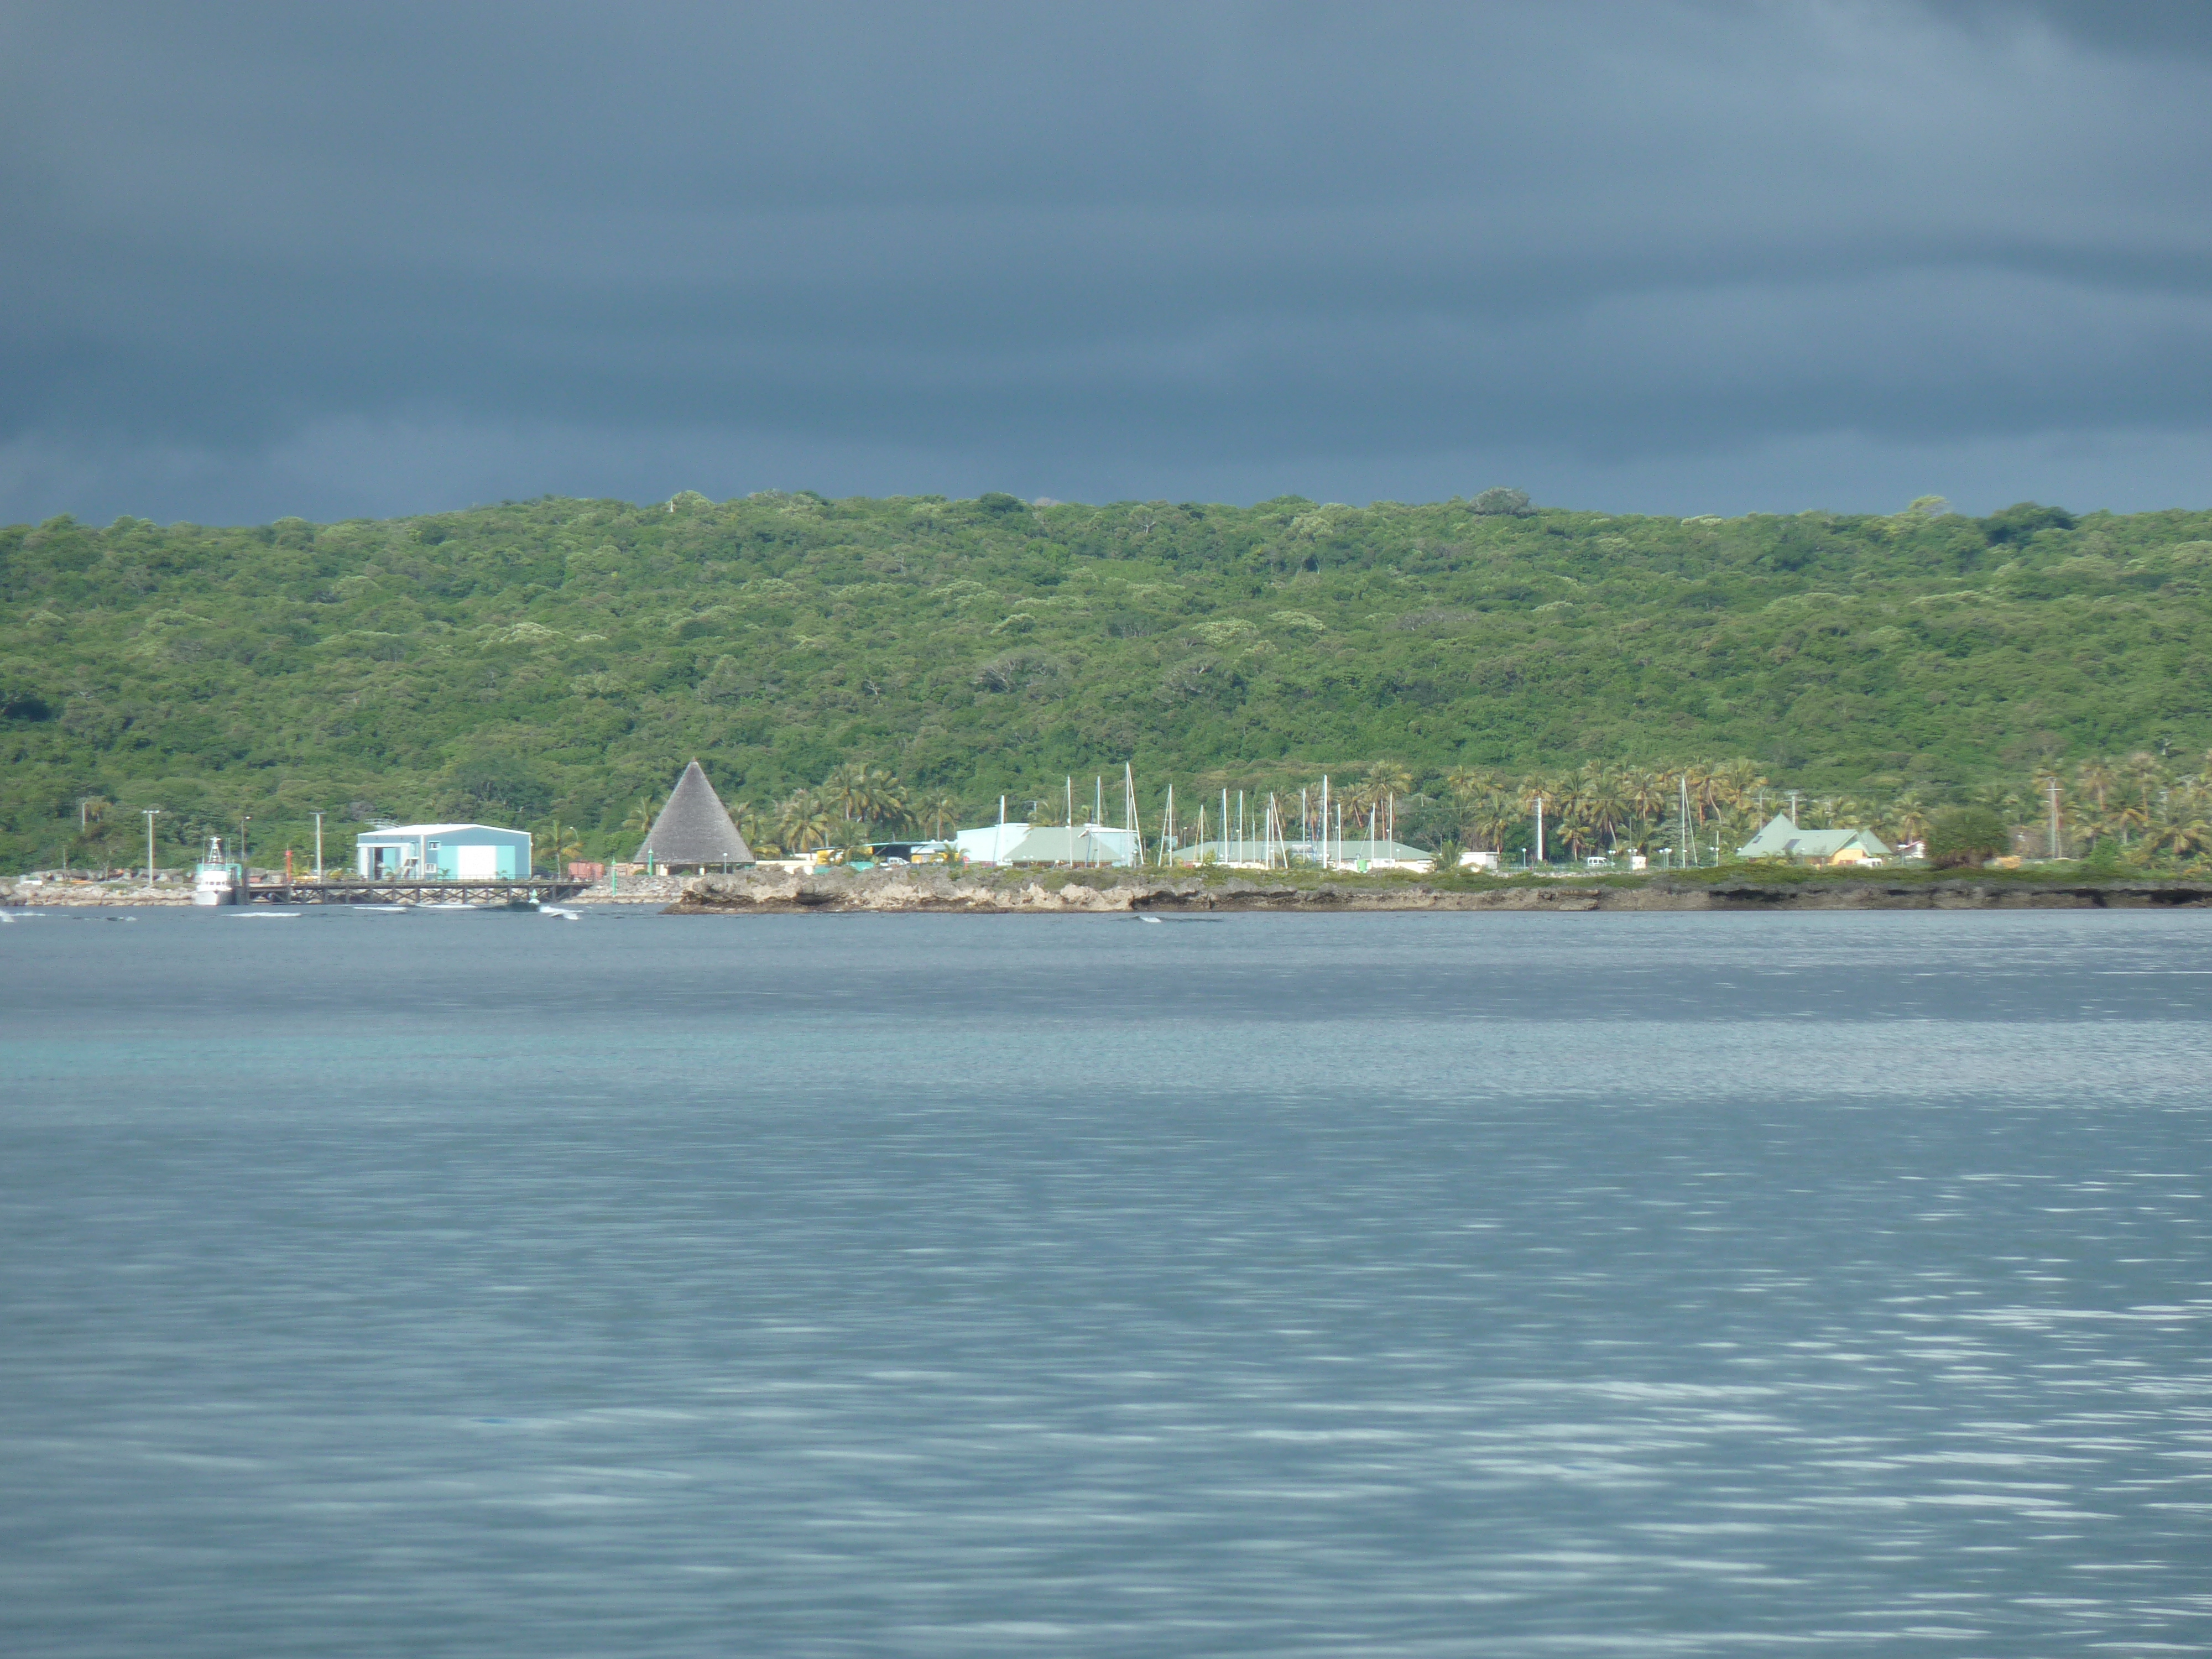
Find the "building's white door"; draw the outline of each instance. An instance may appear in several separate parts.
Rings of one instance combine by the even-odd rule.
[[[489,879],[497,878],[500,848],[491,846],[462,846],[455,848],[457,876],[463,879]]]

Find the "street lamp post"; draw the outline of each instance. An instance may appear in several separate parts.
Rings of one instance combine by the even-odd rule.
[[[315,822],[315,880],[319,884],[323,878],[323,822],[325,815],[323,811],[318,811],[312,813]]]
[[[251,823],[251,814],[242,814],[240,820],[240,855],[241,890],[249,890],[251,884],[250,860],[246,826]]]

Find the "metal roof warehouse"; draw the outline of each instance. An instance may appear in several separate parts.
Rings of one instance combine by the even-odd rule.
[[[368,879],[520,879],[528,878],[532,866],[532,837],[525,831],[476,823],[428,823],[380,826],[356,837],[357,875]]]

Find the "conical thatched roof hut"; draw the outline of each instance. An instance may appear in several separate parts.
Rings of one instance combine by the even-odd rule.
[[[685,769],[635,857],[639,863],[650,861],[659,870],[720,868],[755,863],[755,857],[695,758]]]

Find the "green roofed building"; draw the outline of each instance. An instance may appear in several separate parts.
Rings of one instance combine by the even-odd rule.
[[[1139,862],[1141,849],[1137,832],[1103,825],[1030,826],[1019,841],[1006,849],[998,862],[1007,865],[1032,864],[1125,866]]]
[[[1786,859],[1819,865],[1844,865],[1876,861],[1893,856],[1893,850],[1870,831],[1853,829],[1807,830],[1796,825],[1786,814],[1779,813],[1749,842],[1739,848],[1739,856],[1747,859]]]

